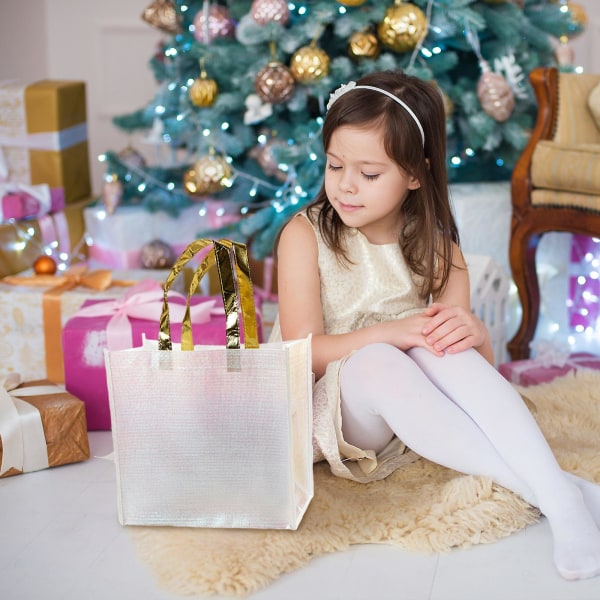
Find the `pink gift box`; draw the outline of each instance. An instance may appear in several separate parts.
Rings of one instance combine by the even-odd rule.
[[[110,430],[111,425],[104,355],[104,348],[116,349],[142,346],[144,338],[157,340],[159,331],[159,322],[162,306],[162,290],[159,286],[152,289],[147,288],[140,292],[134,290],[123,300],[98,301],[94,300],[85,301],[79,312],[67,321],[62,333],[66,390],[85,402],[88,430]],[[193,296],[192,303],[193,340],[195,344],[226,345],[226,330],[225,317],[220,296]],[[174,342],[181,342],[181,322],[185,301],[184,297],[175,295],[170,301],[171,336]],[[257,322],[259,341],[263,341],[262,320],[257,299]],[[110,314],[94,315],[96,311],[110,310]],[[144,318],[138,318],[133,314],[144,314]],[[128,303],[129,309],[123,310],[124,303]],[[143,408],[143,398],[140,398],[140,407]]]
[[[600,370],[600,357],[589,353],[581,352],[571,354],[566,360],[565,364],[546,365],[535,359],[529,359],[509,362],[499,365],[498,370],[508,381],[517,385],[526,386],[535,385],[549,382],[572,371],[584,368]]]

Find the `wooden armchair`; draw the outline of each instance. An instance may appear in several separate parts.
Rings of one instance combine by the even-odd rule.
[[[600,127],[588,105],[589,94],[600,84],[600,75],[563,73],[552,67],[543,67],[531,71],[530,78],[538,103],[537,121],[529,142],[515,166],[511,179],[512,209],[511,236],[509,250],[510,265],[522,307],[522,319],[516,334],[507,344],[512,360],[529,358],[529,345],[535,333],[540,311],[540,293],[535,260],[538,243],[544,232],[559,231],[592,236],[600,236]]]

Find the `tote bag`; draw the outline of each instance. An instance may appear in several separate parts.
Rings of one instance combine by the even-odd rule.
[[[162,525],[231,528],[297,529],[313,495],[312,446],[312,385],[310,339],[258,345],[254,303],[246,246],[232,241],[196,240],[180,256],[164,284],[164,300],[158,340],[145,343],[143,347],[105,352],[117,481],[119,523],[123,525]],[[196,253],[212,246],[192,279],[187,301],[210,266],[216,262],[226,315],[226,346],[202,345],[200,340],[193,340],[189,311],[183,316],[181,345],[171,342],[167,293],[174,279]]]

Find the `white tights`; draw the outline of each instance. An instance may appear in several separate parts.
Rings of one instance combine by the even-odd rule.
[[[358,447],[381,451],[394,434],[419,455],[439,464],[466,474],[490,476],[497,483],[513,491],[540,510],[547,518],[553,533],[555,566],[565,579],[583,579],[600,574],[600,486],[562,471],[535,420],[514,388],[474,350],[439,358],[421,347],[404,352],[390,345],[377,343],[367,346],[356,352],[346,362],[341,375],[342,427],[345,439]]]

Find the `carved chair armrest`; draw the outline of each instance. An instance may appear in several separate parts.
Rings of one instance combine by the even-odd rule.
[[[513,211],[519,213],[527,208],[530,202],[531,182],[531,164],[534,151],[539,141],[546,139],[552,139],[556,122],[558,107],[558,70],[553,67],[541,67],[532,70],[529,77],[536,96],[538,109],[536,122],[527,145],[514,167],[511,179],[511,184]]]

